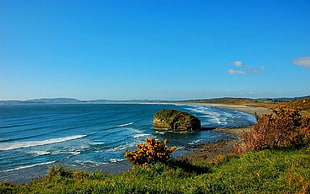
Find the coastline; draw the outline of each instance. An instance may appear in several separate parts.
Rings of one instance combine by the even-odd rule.
[[[211,143],[202,144],[197,146],[195,150],[189,153],[182,157],[184,158],[191,162],[200,161],[208,162],[212,161],[213,158],[219,155],[224,155],[229,153],[229,152],[232,148],[242,137],[243,132],[247,132],[253,128],[253,125],[249,126],[232,128],[217,128],[211,131],[233,134],[234,138],[229,139]],[[271,111],[267,108],[263,107],[258,107],[243,105],[234,105],[220,104],[200,103],[196,103],[194,104],[209,106],[216,106],[220,107],[234,110],[242,112],[253,115],[257,115],[260,116],[266,113],[268,113]]]
[[[228,133],[233,135],[233,137],[228,139],[212,143],[208,143],[199,145],[192,147],[189,152],[185,153],[183,157],[187,158],[191,161],[203,160],[207,162],[211,160],[218,155],[223,155],[228,153],[232,147],[241,137],[243,131],[251,130],[252,126],[247,127],[231,128],[221,128],[213,129],[214,132]],[[39,178],[43,178],[46,174],[38,173],[43,171],[47,172],[49,168],[48,165],[43,165],[34,167],[32,172],[28,175],[29,171],[22,169],[18,171],[14,171],[10,172],[7,178],[11,181],[18,184],[27,184],[33,180]],[[224,108],[238,111],[254,115],[256,113],[260,115],[269,111],[267,108],[247,106],[243,105],[233,105],[201,103],[190,103],[193,104],[205,106],[216,106]],[[118,162],[104,165],[96,169],[84,169],[91,171],[99,171],[111,174],[119,174],[127,171],[131,168],[131,164],[126,161],[120,163]],[[28,173],[27,177],[23,176]],[[178,158],[179,156],[175,156]]]

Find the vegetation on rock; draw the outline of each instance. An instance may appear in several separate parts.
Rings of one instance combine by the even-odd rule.
[[[192,115],[186,112],[179,111],[177,110],[165,109],[155,113],[153,121],[153,127],[159,129],[181,130],[186,131],[199,131],[201,127],[201,124],[199,119]]]

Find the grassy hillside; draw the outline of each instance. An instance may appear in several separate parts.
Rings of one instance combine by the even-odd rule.
[[[249,104],[254,103],[255,100],[247,98],[234,98],[227,97],[223,98],[219,98],[207,99],[193,100],[183,101],[186,102],[192,103],[190,102],[199,103],[206,103],[223,104],[238,104],[242,105],[245,104]]]
[[[204,103],[219,104],[240,105],[260,106],[265,107],[272,107],[275,105],[279,104],[284,105],[288,107],[300,107],[303,112],[306,112],[310,114],[310,98],[308,95],[307,97],[293,98],[263,98],[259,99],[241,98],[232,98],[228,97],[224,98],[202,99],[198,100],[192,100],[184,101],[182,102],[195,103]]]
[[[298,150],[266,150],[255,153],[250,153],[240,156],[229,156],[223,157],[215,163],[191,166],[187,168],[189,165],[184,162],[175,162],[169,165],[160,163],[146,167],[138,167],[126,173],[119,175],[110,175],[102,173],[88,173],[76,170],[69,170],[59,167],[52,168],[49,173],[44,179],[34,181],[27,185],[17,185],[6,183],[2,183],[0,187],[0,193],[309,193],[310,189],[310,149],[303,148]]]
[[[306,113],[310,114],[310,98],[303,98],[301,99],[295,100],[288,102],[284,103],[280,103],[283,105],[287,107],[297,107],[301,108],[302,111]]]

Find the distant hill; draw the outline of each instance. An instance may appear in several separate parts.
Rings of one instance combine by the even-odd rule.
[[[73,103],[80,102],[82,101],[72,98],[43,98],[39,99],[36,99],[24,101],[27,103]]]
[[[40,99],[35,99],[22,101],[20,100],[14,100],[0,101],[0,104],[49,104],[66,103],[78,103],[82,101],[72,98],[42,98]]]
[[[266,107],[272,107],[277,104],[286,105],[284,106],[291,107],[297,107],[301,108],[302,112],[309,114],[310,112],[310,96],[303,96],[305,97],[284,98],[262,98],[258,99],[242,98],[230,98],[232,97],[218,98],[209,99],[191,100],[183,101],[181,102],[194,103],[201,103],[220,104],[241,105],[259,106]]]
[[[17,100],[0,101],[0,104],[53,104],[88,103],[129,103],[150,102],[154,102],[158,103],[162,102],[171,103],[177,102],[184,103],[200,103],[223,104],[246,105],[257,106],[272,107],[273,105],[281,103],[286,104],[291,107],[296,106],[302,107],[302,110],[310,110],[310,96],[303,96],[305,97],[285,98],[261,98],[257,99],[245,98],[235,98],[229,97],[219,98],[205,99],[191,100],[177,101],[143,100],[108,100],[102,99],[86,101],[82,101],[77,99],[71,98],[44,98],[28,100],[23,101]]]
[[[113,100],[99,99],[95,100],[83,101],[77,99],[71,98],[39,98],[41,99],[23,100],[8,100],[0,101],[0,104],[42,104],[61,104],[80,103],[122,103],[127,103],[150,102],[154,102],[154,101],[148,100]],[[156,101],[157,102],[164,102],[162,101]]]
[[[187,102],[192,103],[190,102],[199,103],[204,103],[221,104],[246,104],[253,103],[254,101],[253,99],[245,98],[236,98],[227,97],[223,98],[218,98],[206,99],[190,100],[186,100],[181,102]]]
[[[261,98],[257,99],[245,98],[236,98],[230,97],[218,98],[206,99],[190,100],[181,101],[183,102],[205,103],[224,104],[229,104],[244,105],[249,104],[247,105],[260,104],[276,104],[280,103],[289,102],[296,100],[304,99],[306,98],[310,98],[310,96],[307,96],[303,97],[285,98]]]

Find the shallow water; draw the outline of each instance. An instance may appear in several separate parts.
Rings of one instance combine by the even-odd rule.
[[[229,137],[229,134],[220,133],[209,131],[205,131],[194,133],[176,133],[164,131],[155,131],[152,127],[153,114],[162,109],[175,109],[188,112],[198,117],[201,121],[203,128],[218,128],[235,127],[251,125],[255,122],[254,116],[236,111],[217,107],[193,105],[155,104],[41,104],[32,105],[0,105],[0,181],[17,179],[17,183],[19,179],[15,177],[27,173],[34,177],[40,176],[46,173],[46,169],[52,165],[63,165],[71,168],[88,169],[103,169],[112,164],[115,165],[124,163],[124,154],[126,150],[134,150],[136,144],[144,142],[145,138],[155,137],[162,140],[169,139],[169,146],[177,146],[178,150],[175,154],[182,153],[187,145],[198,144],[217,141]]]

